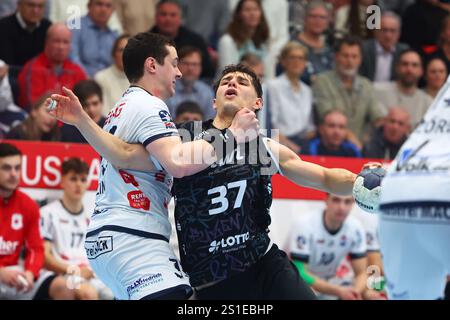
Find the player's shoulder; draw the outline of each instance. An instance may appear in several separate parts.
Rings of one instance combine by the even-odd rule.
[[[364,230],[363,224],[359,221],[360,220],[352,215],[349,215],[345,221],[345,225],[349,232],[365,231]]]
[[[41,213],[41,215],[47,215],[51,213],[56,213],[62,210],[63,208],[61,204],[60,200],[56,200],[47,204],[40,209]]]
[[[151,94],[144,89],[139,87],[130,86],[125,92],[121,98],[121,102],[125,105],[127,110],[141,113],[141,112],[156,113],[162,110],[168,112],[168,108],[164,101],[157,97]]]

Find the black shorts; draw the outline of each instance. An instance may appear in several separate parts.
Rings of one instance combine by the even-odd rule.
[[[49,294],[51,284],[53,280],[58,276],[54,275],[51,275],[43,281],[43,282],[40,286],[35,295],[33,298],[33,300],[50,300],[50,292]]]
[[[300,276],[296,268],[283,251],[279,250],[274,244],[261,260],[244,272],[206,288],[200,290],[196,290],[196,298],[200,300],[221,300],[225,299],[238,300],[313,300],[317,298],[311,289],[303,280]]]

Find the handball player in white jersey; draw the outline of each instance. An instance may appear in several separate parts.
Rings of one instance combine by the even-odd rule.
[[[182,76],[178,68],[178,57],[173,43],[162,36],[147,32],[137,35],[129,40],[123,54],[124,70],[131,85],[108,115],[103,130],[93,123],[83,111],[76,96],[70,90],[63,88],[67,96],[55,95],[51,97],[58,102],[56,108],[51,112],[60,120],[77,126],[91,145],[103,155],[95,208],[86,238],[85,247],[91,265],[95,273],[113,292],[117,299],[187,299],[192,293],[188,277],[183,271],[169,243],[171,231],[167,207],[171,197],[170,191],[173,178],[194,174],[208,167],[216,158],[202,159],[202,163],[195,163],[187,157],[194,149],[202,154],[216,155],[212,144],[203,140],[182,144],[167,107],[163,101],[174,94],[175,81]],[[147,151],[152,155],[149,161],[139,161],[140,157],[125,157],[114,166],[106,160],[110,154],[106,145],[110,140],[111,133],[126,147],[126,143],[140,143],[146,148],[141,150],[148,156]],[[236,116],[228,132],[238,143],[245,140],[245,131],[259,129],[255,113],[243,108]],[[126,170],[132,167],[140,170]],[[53,103],[48,99],[47,106]]]
[[[450,105],[450,82],[449,78],[426,113],[424,118],[402,147],[393,163],[389,167],[387,175],[382,182],[380,210],[380,241],[389,299],[438,299],[443,297],[446,278],[450,271]]]

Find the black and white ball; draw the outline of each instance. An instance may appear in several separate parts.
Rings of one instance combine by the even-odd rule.
[[[386,170],[380,167],[375,168],[367,168],[360,172],[357,177],[354,183],[353,188],[353,195],[358,206],[363,210],[370,213],[375,213],[378,211],[380,199],[381,191],[381,182],[386,174]]]

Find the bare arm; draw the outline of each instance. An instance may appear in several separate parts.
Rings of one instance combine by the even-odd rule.
[[[269,141],[269,146],[274,155],[278,154],[280,167],[286,177],[298,185],[304,186],[339,195],[351,195],[352,193],[353,184],[356,178],[356,175],[349,171],[344,169],[331,169],[325,168],[319,165],[303,161],[293,152],[288,148],[272,140]]]
[[[53,255],[52,252],[52,244],[49,240],[44,242],[45,250],[45,261],[44,266],[47,270],[55,272],[57,274],[64,274],[68,271],[69,265],[58,261]]]
[[[351,264],[355,275],[354,282],[354,287],[357,292],[361,294],[367,289],[367,275],[366,273],[367,269],[367,265],[368,261],[366,256],[361,258],[351,260]]]

